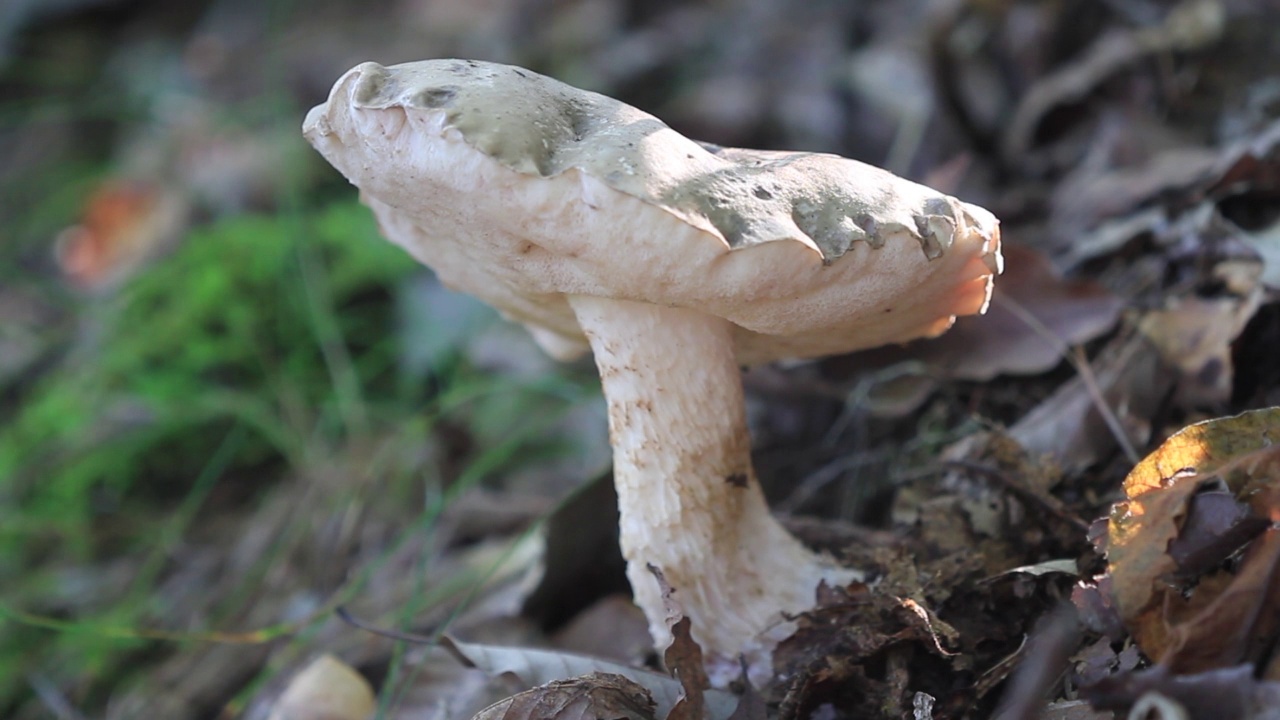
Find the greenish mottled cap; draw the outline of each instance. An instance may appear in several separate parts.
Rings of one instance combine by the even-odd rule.
[[[339,79],[327,103],[312,110],[303,126],[309,141],[355,184],[382,221],[383,230],[455,286],[479,296],[530,327],[553,355],[569,356],[586,348],[562,294],[582,293],[702,309],[738,324],[743,362],[827,354],[906,340],[943,331],[956,315],[983,311],[1000,262],[998,223],[989,212],[860,162],[828,154],[723,148],[687,139],[650,114],[598,93],[584,91],[519,67],[446,58],[386,67],[366,62]]]

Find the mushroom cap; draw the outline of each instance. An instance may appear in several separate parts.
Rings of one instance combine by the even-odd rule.
[[[303,127],[307,139],[357,187],[378,218],[385,235],[432,268],[447,285],[475,295],[530,329],[543,348],[558,358],[570,358],[589,349],[565,295],[590,295],[696,309],[732,321],[739,360],[746,364],[843,352],[939,334],[959,315],[983,312],[989,298],[992,275],[1000,270],[998,221],[986,211],[862,163],[830,154],[721,148],[688,139],[640,109],[520,68],[470,60],[441,59],[385,67],[365,62],[340,77],[326,103],[310,110]]]

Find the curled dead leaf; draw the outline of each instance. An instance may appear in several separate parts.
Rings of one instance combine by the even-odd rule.
[[[1124,482],[1125,500],[1114,505],[1109,522],[1108,554],[1114,601],[1126,625],[1146,655],[1181,672],[1201,671],[1258,659],[1257,648],[1275,638],[1280,610],[1280,535],[1271,529],[1261,535],[1254,534],[1238,566],[1232,570],[1222,565],[1240,544],[1204,538],[1204,527],[1215,524],[1207,519],[1188,521],[1197,496],[1207,491],[1229,493],[1252,509],[1252,514],[1274,521],[1280,518],[1280,408],[1270,408],[1191,425],[1173,436],[1136,466]],[[1223,535],[1231,533],[1241,542],[1252,537],[1239,530],[1244,513],[1233,506],[1226,521],[1216,521]],[[1197,579],[1185,577],[1189,568],[1215,570]],[[1208,558],[1209,548],[1216,550],[1217,558]]]
[[[773,657],[777,674],[788,681],[778,712],[780,718],[809,718],[823,705],[838,707],[850,717],[898,717],[910,712],[914,691],[906,660],[928,654],[943,663],[961,659],[945,646],[959,646],[960,633],[935,615],[923,602],[891,593],[905,588],[890,587],[892,583],[882,582],[876,590],[857,582],[845,588],[819,585],[816,606],[796,617],[796,633],[779,644]],[[890,667],[899,668],[895,673],[883,670]]]

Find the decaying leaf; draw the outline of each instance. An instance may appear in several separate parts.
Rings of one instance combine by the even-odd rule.
[[[1008,432],[1029,454],[1050,456],[1068,474],[1093,464],[1113,451],[1122,442],[1133,443],[1149,434],[1148,419],[1166,394],[1172,380],[1145,338],[1137,334],[1126,334],[1114,339],[1091,365],[1091,379],[1078,374],[1011,427]],[[1103,407],[1114,416],[1116,428],[1103,414]]]
[[[1192,539],[1188,514],[1196,495],[1207,490],[1228,492],[1249,505],[1255,515],[1274,520],[1280,517],[1280,503],[1273,504],[1280,481],[1280,407],[1194,424],[1176,434],[1134,468],[1124,482],[1125,500],[1116,504],[1111,512],[1107,550],[1116,606],[1138,644],[1148,656],[1188,673],[1250,660],[1251,646],[1263,632],[1274,640],[1275,615],[1280,608],[1276,588],[1277,541],[1270,530],[1250,545],[1234,573],[1224,569],[1204,577],[1194,586],[1174,581],[1187,566],[1187,537]],[[1236,549],[1230,544],[1216,544],[1221,556],[1212,564],[1202,556],[1196,559],[1197,567],[1217,567]],[[1193,541],[1201,550],[1212,545],[1200,539]],[[1240,522],[1224,523],[1224,532]]]
[[[511,673],[530,685],[540,685],[559,680],[595,673],[620,675],[642,687],[652,695],[658,717],[665,717],[683,696],[684,690],[678,681],[658,673],[576,654],[528,648],[495,646],[464,642],[445,637],[446,642],[471,664],[491,675]],[[739,700],[729,692],[708,689],[703,695],[708,720],[724,720],[731,715]]]
[[[1132,645],[1127,646],[1125,651],[1118,652],[1113,648],[1111,639],[1103,637],[1081,649],[1071,658],[1073,675],[1078,685],[1091,685],[1118,672],[1129,672],[1139,665],[1139,655]]]
[[[1102,636],[1109,642],[1117,640],[1125,636],[1124,625],[1115,606],[1114,595],[1111,589],[1113,583],[1109,573],[1097,577],[1080,581],[1072,588],[1071,597],[1072,604],[1076,607],[1082,625],[1090,631]]]
[[[941,457],[947,469],[945,480],[968,517],[974,530],[987,535],[1003,535],[1008,526],[1025,525],[1027,520],[1038,526],[1051,526],[1054,521],[1069,527],[1073,538],[1088,525],[1068,510],[1050,491],[1061,481],[1062,475],[1054,463],[1037,454],[1028,453],[1015,439],[997,430],[973,434],[947,447]],[[1005,504],[1015,501],[1019,504],[1005,512],[1001,527],[983,528],[979,522],[984,504],[989,515],[998,497],[1009,497]],[[1005,565],[992,574],[1005,573]],[[1027,508],[1026,512],[1018,512],[1021,507]]]
[[[1164,309],[1148,311],[1135,320],[1136,332],[1120,332],[1089,366],[1077,367],[1079,374],[1013,425],[1008,432],[1030,453],[1052,456],[1068,474],[1101,460],[1117,447],[1140,446],[1152,432],[1149,422],[1156,408],[1171,398],[1177,406],[1194,408],[1229,401],[1233,387],[1232,344],[1257,311],[1264,297],[1255,260],[1219,262],[1212,270],[1212,281],[1223,289],[1214,297],[1189,296],[1169,299]]]
[[[856,582],[845,588],[833,588],[823,585],[818,588],[816,607],[798,616],[796,633],[778,645],[773,658],[779,676],[789,680],[778,713],[784,719],[811,717],[823,704],[838,707],[850,717],[898,717],[911,712],[913,694],[922,688],[909,686],[913,679],[907,666],[908,660],[925,655],[935,658],[940,667],[946,667],[953,656],[942,646],[957,642],[960,634],[917,600],[892,594],[897,589],[895,579],[884,579],[875,590]]]
[[[1051,246],[1066,246],[1067,267],[1116,249],[1137,235],[1167,219],[1163,209],[1155,203],[1172,189],[1194,187],[1211,181],[1220,154],[1209,148],[1190,148],[1178,146],[1155,154],[1144,163],[1117,167],[1097,167],[1097,163],[1086,163],[1065,178],[1053,194],[1050,226]]]
[[[331,655],[325,654],[317,658],[293,678],[271,712],[270,720],[366,720],[377,709],[374,694],[366,679],[349,666]]]
[[[620,675],[601,673],[592,673],[584,676],[555,681],[528,690],[489,706],[474,716],[473,720],[656,720],[654,701],[644,688]]]

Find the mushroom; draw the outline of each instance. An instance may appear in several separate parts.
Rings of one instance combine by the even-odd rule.
[[[812,358],[940,334],[960,315],[984,312],[1000,262],[998,222],[989,212],[865,164],[828,154],[722,148],[688,139],[640,109],[517,67],[446,58],[387,67],[365,62],[339,78],[326,103],[311,110],[303,124],[306,138],[359,189],[387,237],[434,269],[444,284],[474,295],[526,326],[544,350],[562,360],[593,351],[606,399],[620,510],[620,540],[636,602],[644,610],[659,648],[670,642],[661,593],[650,566],[660,569],[692,623],[693,633],[721,682],[735,673],[739,655],[766,673],[771,649],[788,631],[785,615],[811,608],[818,583],[847,583],[858,574],[804,547],[771,516],[752,467],[740,367],[787,358]]]

